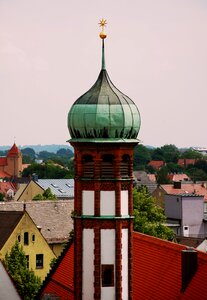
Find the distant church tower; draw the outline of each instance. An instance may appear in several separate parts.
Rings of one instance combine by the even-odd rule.
[[[74,219],[74,243],[75,247],[74,260],[74,292],[76,300],[90,300],[94,299],[109,300],[121,299],[125,300],[132,299],[132,244],[133,222],[133,199],[132,195],[133,183],[133,150],[138,142],[137,137],[140,126],[140,113],[132,100],[115,87],[111,81],[105,68],[104,41],[106,37],[104,30],[107,21],[102,19],[99,24],[102,29],[100,36],[102,40],[102,68],[97,80],[90,90],[80,97],[71,108],[68,115],[68,126],[71,137],[70,143],[74,147],[75,167],[75,196]]]

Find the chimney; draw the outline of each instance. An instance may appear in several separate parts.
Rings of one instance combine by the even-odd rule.
[[[181,291],[184,292],[190,282],[197,270],[197,262],[198,264],[197,251],[192,247],[188,247],[184,250],[182,250],[181,255],[181,263],[182,281],[182,286]]]
[[[176,189],[181,189],[181,181],[174,181],[173,183],[173,187]]]

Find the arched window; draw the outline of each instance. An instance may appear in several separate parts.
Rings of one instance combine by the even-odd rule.
[[[114,156],[111,154],[104,154],[103,156],[102,154],[101,169],[101,178],[113,178],[114,176]]]
[[[83,177],[88,178],[92,178],[94,175],[94,163],[93,156],[91,155],[83,155],[82,159],[83,169]]]

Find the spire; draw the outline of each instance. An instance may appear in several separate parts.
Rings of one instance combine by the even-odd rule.
[[[102,40],[102,70],[105,70],[105,57],[104,44],[104,40],[107,36],[104,31],[104,27],[105,28],[107,23],[105,19],[101,19],[99,23],[99,27],[100,26],[102,31],[101,31],[100,35],[99,35]]]

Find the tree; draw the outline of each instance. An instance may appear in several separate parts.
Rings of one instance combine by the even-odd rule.
[[[157,183],[160,184],[168,184],[170,181],[168,177],[168,168],[165,166],[161,167],[157,172]]]
[[[155,204],[155,200],[149,193],[146,187],[142,186],[139,190],[135,189],[133,190],[134,210],[134,230],[143,233],[160,238],[168,240],[174,240],[175,236],[174,232],[166,226],[166,218],[163,209]]]
[[[29,270],[27,267],[27,258],[23,250],[23,247],[19,245],[20,244],[16,241],[9,254],[7,253],[4,260],[5,265],[8,272],[13,279],[20,295],[24,300],[32,300],[40,287],[41,281],[39,277],[35,275],[33,270]]]
[[[35,200],[55,200],[56,198],[56,196],[52,193],[50,188],[48,188],[42,193],[44,194],[38,194],[32,199]]]
[[[52,164],[54,163],[50,163],[40,164],[34,163],[32,164],[23,170],[22,175],[22,177],[27,177],[32,176],[33,173],[37,174],[39,178],[44,179],[54,179],[69,178],[73,178],[73,173],[69,170],[66,168],[59,166]]]
[[[203,155],[200,153],[192,149],[189,149],[185,151],[181,154],[181,158],[190,159],[202,159]]]
[[[192,167],[187,169],[186,172],[186,174],[190,177],[193,182],[200,181],[207,181],[207,175],[202,169],[196,168],[191,165]]]
[[[36,155],[35,151],[31,148],[27,147],[23,149],[21,149],[21,151],[24,157],[25,156],[29,156],[33,161],[35,159]]]
[[[141,144],[139,144],[139,145],[135,147],[134,154],[134,169],[139,170],[145,168],[145,167],[151,159],[150,150],[148,148]]]
[[[175,145],[169,144],[170,145],[165,145],[161,147],[161,152],[162,150],[164,160],[166,163],[171,162],[177,163],[175,162],[177,162],[180,155],[180,153],[178,149]]]

